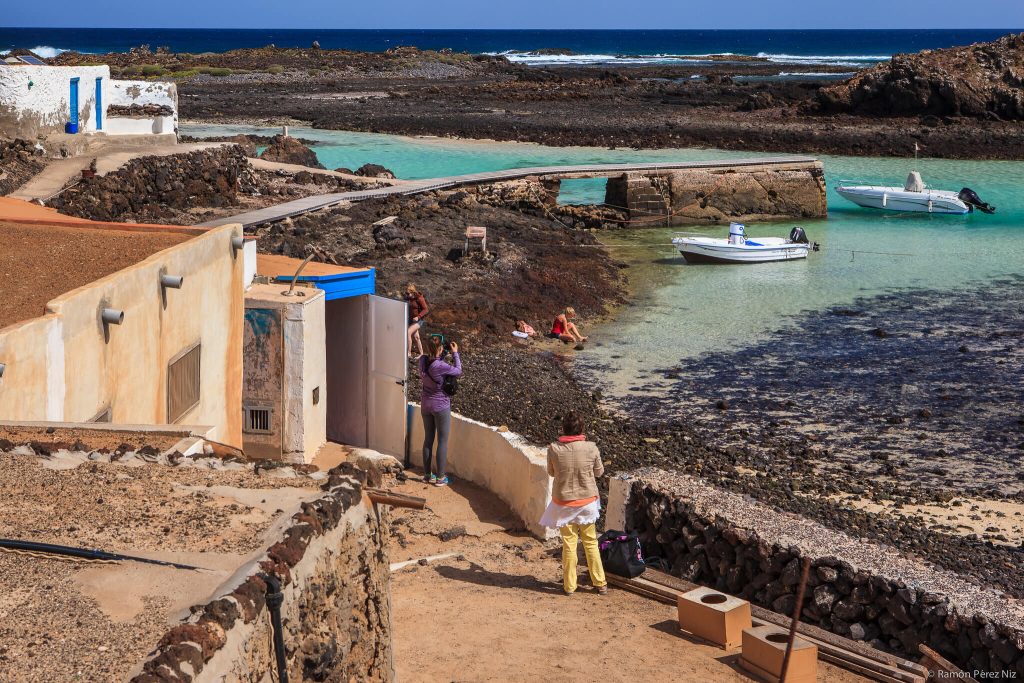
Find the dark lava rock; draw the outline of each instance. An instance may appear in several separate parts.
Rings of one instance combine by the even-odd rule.
[[[386,179],[395,179],[396,177],[394,173],[388,169],[378,164],[366,163],[354,172],[358,176]]]
[[[298,140],[290,136],[277,135],[273,138],[271,144],[261,153],[260,158],[269,161],[300,165],[321,169],[325,168],[319,161],[314,151]]]
[[[861,72],[845,82],[818,90],[818,103],[821,110],[865,115],[962,116],[993,120],[1024,120],[1024,34],[1005,36],[995,41],[941,50],[926,50],[920,53],[896,55],[891,60]]]

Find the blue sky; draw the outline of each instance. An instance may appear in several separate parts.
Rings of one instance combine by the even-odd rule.
[[[29,26],[180,28],[469,28],[664,28],[668,29],[711,28],[1024,28],[1024,0],[920,0],[913,2],[894,0],[714,0],[543,0],[268,0],[177,0],[168,4],[138,0],[48,0],[41,2],[5,0],[0,25],[8,27]]]

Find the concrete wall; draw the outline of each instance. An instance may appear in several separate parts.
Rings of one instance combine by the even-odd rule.
[[[267,574],[278,576],[283,584],[284,602],[281,608],[289,681],[359,681],[365,683],[385,683],[394,680],[389,586],[388,535],[389,514],[383,509],[376,509],[360,492],[366,475],[347,463],[330,472],[326,495],[305,505],[266,553],[241,569],[210,603],[194,607],[186,621],[169,630],[131,683],[160,683],[185,680],[195,683],[264,683],[276,679],[269,612],[265,599]]]
[[[176,133],[177,125],[175,116],[136,117],[108,116],[104,122],[103,131],[111,135],[152,135],[172,134]]]
[[[0,131],[11,137],[32,139],[41,134],[64,132],[64,126],[70,119],[70,82],[72,78],[79,77],[79,132],[92,132],[96,131],[95,102],[95,78],[104,78],[104,92],[110,80],[110,71],[108,66],[55,67],[22,65],[18,66],[0,66]]]
[[[215,426],[215,440],[241,447],[242,326],[243,309],[242,260],[231,247],[231,238],[242,231],[237,225],[207,231],[118,272],[63,295],[48,303],[46,315],[0,330],[0,358],[8,365],[0,384],[0,419],[87,422],[109,407],[113,423],[160,424],[167,423],[167,365],[174,356],[198,341],[202,344],[200,403],[177,421],[181,424],[202,424]],[[124,324],[103,328],[98,315],[103,306],[124,310]],[[165,302],[159,283],[160,272],[185,276],[181,290],[167,290]]]
[[[453,413],[448,447],[447,472],[459,478],[468,480],[491,491],[504,501],[519,518],[530,533],[542,539],[555,536],[555,532],[540,525],[539,521],[551,498],[552,481],[546,471],[546,450],[530,444],[522,436],[487,425]],[[410,456],[413,464],[422,468],[423,426],[419,406],[410,402]]]

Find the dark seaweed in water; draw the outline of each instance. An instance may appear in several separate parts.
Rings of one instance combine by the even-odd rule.
[[[818,470],[845,470],[871,486],[888,482],[899,488],[912,482],[923,489],[952,489],[960,493],[1022,496],[1024,475],[1019,466],[1024,448],[1024,278],[1013,278],[968,291],[906,291],[859,300],[853,306],[805,315],[794,324],[743,350],[709,354],[664,371],[665,380],[643,387],[644,392],[623,398],[623,410],[651,421],[689,423],[716,445],[774,443],[805,436],[821,445]]]

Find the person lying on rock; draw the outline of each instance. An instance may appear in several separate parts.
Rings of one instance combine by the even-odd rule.
[[[558,530],[562,540],[563,591],[570,596],[577,590],[577,541],[582,539],[591,582],[597,593],[604,596],[607,592],[607,583],[600,555],[596,526],[600,513],[600,501],[596,479],[605,472],[599,450],[595,443],[585,440],[583,419],[571,410],[562,419],[562,436],[549,446],[547,454],[547,471],[554,479],[551,500],[540,520],[541,525]]]
[[[418,292],[415,284],[411,283],[407,285],[405,298],[408,303],[408,347],[410,359],[424,355],[424,350],[420,334],[422,326],[422,321],[429,312],[429,307],[422,293]],[[413,355],[413,347],[414,343],[418,353]]]
[[[555,317],[552,328],[548,335],[550,338],[559,339],[565,343],[581,344],[587,340],[579,331],[575,324],[571,321],[577,316],[575,310],[571,307],[567,307],[564,312]]]
[[[525,335],[529,338],[537,336],[536,330],[524,320],[518,320],[516,326],[517,331]]]
[[[462,367],[457,342],[451,342],[446,345],[443,335],[435,334],[428,338],[429,355],[419,356],[418,365],[421,382],[421,414],[424,430],[424,439],[422,449],[422,456],[424,471],[424,482],[433,484],[440,487],[448,485],[449,481],[446,472],[447,446],[451,422],[451,395],[445,391],[445,376],[457,377],[462,375]],[[436,457],[436,469],[432,470],[432,452],[436,435],[437,440]],[[446,363],[443,359],[447,349],[451,350],[452,364]]]

